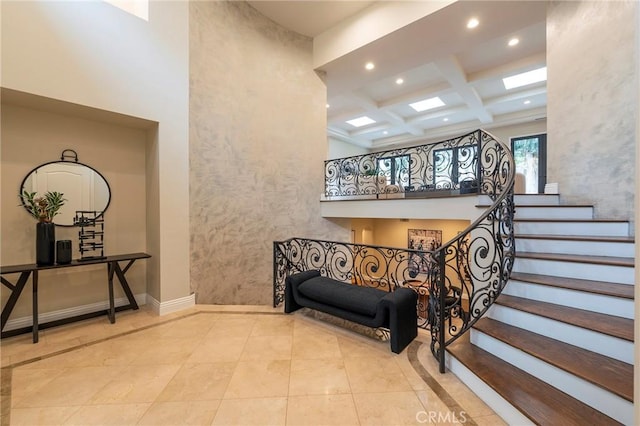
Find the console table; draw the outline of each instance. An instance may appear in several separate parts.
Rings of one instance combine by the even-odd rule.
[[[1,333],[1,337],[7,337],[32,331],[34,344],[38,342],[38,330],[106,314],[111,324],[115,323],[115,312],[128,309],[138,310],[138,305],[125,277],[126,273],[136,260],[150,258],[150,254],[142,253],[134,253],[109,256],[100,259],[82,260],[74,260],[68,264],[58,264],[42,266],[34,264],[0,266],[0,279],[3,285],[12,291],[2,311],[0,330],[4,330],[6,323],[30,276],[32,283],[32,306],[33,326],[22,328]],[[107,267],[109,298],[109,309],[85,314],[41,324],[38,323],[38,273],[43,270],[69,268],[93,265],[106,263]],[[116,276],[129,302],[129,304],[115,308],[113,282],[114,274]],[[15,284],[4,277],[10,274],[20,274]],[[118,263],[122,261],[129,262],[123,269]]]

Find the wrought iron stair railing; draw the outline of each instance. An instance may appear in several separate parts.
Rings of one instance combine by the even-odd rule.
[[[329,277],[354,284],[371,286],[390,291],[402,286],[411,288],[418,293],[418,325],[431,332],[431,351],[438,360],[440,371],[445,372],[445,348],[472,327],[486,312],[502,291],[510,276],[515,256],[513,191],[515,175],[513,158],[508,147],[485,131],[478,130],[464,137],[477,146],[475,158],[478,173],[473,176],[478,183],[479,192],[490,197],[492,204],[471,224],[454,238],[432,251],[425,251],[300,238],[274,242],[273,277],[273,305],[278,307],[283,301],[285,278],[293,273],[314,269]]]

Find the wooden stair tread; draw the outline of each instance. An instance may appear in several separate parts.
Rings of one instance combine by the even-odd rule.
[[[487,318],[483,318],[474,325],[475,329],[504,342],[526,353],[609,391],[629,401],[633,402],[633,365],[575,346],[526,330],[508,325],[498,321]]]
[[[615,337],[632,342],[634,341],[634,327],[633,320],[564,306],[501,294],[495,302],[497,304],[518,310],[547,318]]]
[[[522,413],[536,424],[546,425],[581,426],[588,424],[607,425],[619,424],[614,420],[591,407],[577,400],[529,374],[470,343],[469,339],[467,334],[448,346],[447,351]]]
[[[599,256],[582,255],[566,254],[545,253],[527,252],[516,251],[516,258],[523,258],[545,260],[578,263],[585,263],[615,266],[630,267],[634,267],[635,258]]]
[[[553,240],[569,241],[602,242],[631,243],[635,243],[635,238],[626,236],[622,237],[608,236],[583,236],[563,235],[541,234],[516,234],[515,239],[530,239]]]
[[[537,284],[597,294],[618,297],[628,299],[634,299],[634,286],[632,285],[578,279],[516,272],[512,272],[510,279]]]

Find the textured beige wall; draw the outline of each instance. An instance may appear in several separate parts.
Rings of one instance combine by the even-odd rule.
[[[635,150],[634,138],[637,103],[635,65],[638,59],[635,35],[637,31],[636,14],[637,1],[594,1],[572,2],[556,1],[549,5],[547,25],[548,103],[548,182],[558,182],[562,201],[567,202],[581,202],[596,203],[596,217],[614,219],[633,219]]]
[[[2,213],[0,225],[1,236],[1,261],[2,265],[35,263],[35,221],[19,204],[18,193],[21,182],[32,169],[41,164],[59,159],[62,151],[67,148],[77,151],[79,161],[98,170],[109,183],[112,194],[111,202],[105,214],[105,255],[146,251],[145,167],[146,131],[107,123],[89,120],[3,103],[1,113],[2,144],[1,149],[2,166],[0,172]],[[101,265],[63,270],[42,271],[40,275],[39,298],[40,313],[106,301],[108,296],[106,266]],[[134,294],[144,294],[146,290],[146,264],[140,261],[135,264],[126,275]],[[71,239],[73,246],[73,258],[78,258],[78,227],[56,227],[56,239]],[[31,301],[28,289],[20,299],[11,319],[30,315]],[[124,297],[116,284],[116,297]],[[3,306],[9,293],[2,291]]]
[[[323,162],[327,155],[326,128],[326,92],[324,84],[312,69],[312,40],[283,29],[264,17],[244,2],[192,2],[190,6],[190,171],[191,279],[198,303],[231,304],[270,304],[272,299],[272,242],[294,236],[348,241],[350,233],[347,220],[343,226],[321,218],[319,198],[323,190]]]

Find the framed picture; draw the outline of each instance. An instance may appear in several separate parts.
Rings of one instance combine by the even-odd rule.
[[[422,251],[433,251],[442,245],[442,230],[408,229],[408,248],[410,249]],[[422,273],[428,272],[428,268],[431,260],[430,258],[421,259],[413,255],[411,264]]]

